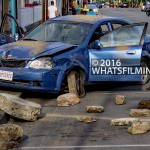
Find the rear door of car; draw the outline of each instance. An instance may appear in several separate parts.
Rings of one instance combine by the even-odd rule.
[[[89,55],[89,64],[90,62],[89,69],[89,81],[140,81],[141,79],[139,75],[135,74],[131,74],[131,70],[125,72],[121,72],[124,67],[139,67],[141,62],[141,54],[145,35],[148,23],[137,23],[135,24],[127,25],[116,29],[101,37],[98,41],[94,42],[90,45],[88,49]],[[97,42],[99,42],[100,46],[101,47],[97,48],[93,45]],[[113,72],[108,72],[108,68],[113,70]],[[118,68],[120,68],[120,72],[122,73],[118,74]],[[116,67],[116,71],[111,67]]]

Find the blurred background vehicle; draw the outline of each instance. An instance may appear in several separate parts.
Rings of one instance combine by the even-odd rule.
[[[146,7],[146,15],[149,16],[150,16],[150,4],[147,4]]]
[[[129,7],[129,3],[128,2],[124,2],[123,4],[123,8],[128,8]]]
[[[110,2],[109,5],[109,7],[114,7],[114,3],[112,2]]]
[[[97,14],[98,14],[99,9],[97,8],[95,4],[88,4],[86,5],[87,11],[94,12]]]
[[[146,11],[146,3],[143,3],[141,6],[141,11]]]

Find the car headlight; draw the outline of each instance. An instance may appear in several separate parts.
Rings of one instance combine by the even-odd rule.
[[[32,61],[29,66],[30,68],[41,69],[52,69],[52,62],[50,57],[42,57],[44,58],[39,58]]]

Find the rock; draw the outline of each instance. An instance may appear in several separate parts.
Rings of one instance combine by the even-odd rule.
[[[0,126],[0,150],[3,150],[13,148],[18,146],[20,142],[23,135],[23,131],[22,128],[17,125],[13,124],[4,124]]]
[[[119,119],[114,119],[111,121],[111,125],[116,126],[128,126],[132,124],[134,122],[136,122],[140,120],[137,118],[121,118]]]
[[[121,95],[117,95],[115,99],[115,104],[118,105],[122,105],[126,103],[126,96]]]
[[[19,143],[16,141],[8,141],[10,142],[6,141],[0,141],[0,150],[4,150],[14,148],[19,146]]]
[[[88,113],[99,113],[104,112],[104,107],[102,106],[86,106],[86,109]]]
[[[7,120],[6,113],[4,111],[0,110],[0,123],[2,124],[7,122]]]
[[[129,113],[130,115],[130,116],[134,117],[145,116],[150,116],[150,110],[148,109],[131,109]]]
[[[0,109],[7,113],[8,114],[20,119],[31,121],[36,121],[37,119],[38,114],[40,114],[41,109],[41,105],[40,105],[36,103],[25,100],[13,95],[7,94],[2,94],[1,92],[0,97]]]
[[[88,116],[85,116],[81,117],[77,117],[77,119],[79,122],[83,122],[87,123],[96,122],[98,120],[96,118]]]
[[[138,104],[138,109],[150,109],[150,100],[144,100],[140,102]]]
[[[75,94],[69,93],[65,94],[64,94],[58,97],[57,100],[57,106],[70,106],[75,105],[80,103],[80,98],[78,98]]]
[[[129,128],[128,127],[128,132],[131,134],[142,134],[148,132],[148,131],[150,128],[150,126],[148,122],[133,122]]]
[[[0,126],[0,137],[6,140],[7,141],[20,141],[23,135],[23,131],[21,127],[17,125],[13,124],[4,124]]]

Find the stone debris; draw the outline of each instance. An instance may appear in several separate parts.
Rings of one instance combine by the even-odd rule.
[[[144,100],[140,102],[138,104],[138,109],[150,109],[150,100]]]
[[[104,107],[102,106],[86,106],[86,109],[88,113],[99,113],[104,112]]]
[[[134,117],[145,116],[150,116],[150,110],[148,109],[130,109],[130,113],[129,111],[130,116]]]
[[[148,132],[150,128],[150,126],[148,122],[133,122],[129,128],[128,126],[128,132],[131,134],[142,134]]]
[[[115,119],[111,120],[111,125],[114,126],[128,126],[132,124],[134,122],[136,122],[140,120],[137,118],[118,118],[120,119]]]
[[[63,106],[67,107],[68,106],[72,106],[80,103],[80,98],[78,98],[75,94],[69,93],[65,94],[64,94],[58,97],[57,100],[57,106]]]
[[[4,111],[4,112],[17,118],[29,121],[36,121],[37,119],[37,117],[40,113],[41,109],[41,105],[40,105],[36,103],[25,100],[13,95],[1,93],[0,96],[0,109]]]
[[[121,95],[117,95],[115,99],[115,104],[118,105],[122,105],[126,103],[126,96]]]
[[[21,139],[23,135],[23,131],[21,127],[17,125],[13,124],[2,124],[4,125],[0,125],[0,149],[3,150],[13,148],[18,146],[21,141]]]
[[[77,117],[77,119],[79,122],[83,122],[87,123],[96,122],[97,120],[97,118],[92,117],[88,116],[84,116],[82,117]]]

